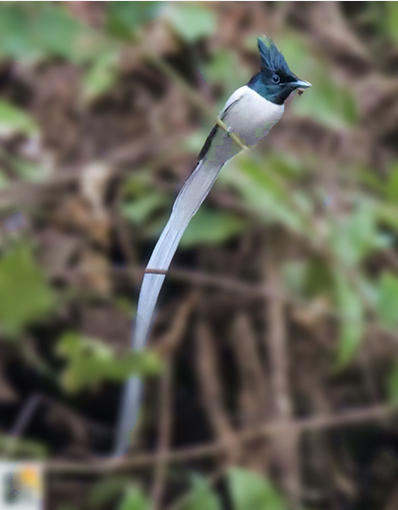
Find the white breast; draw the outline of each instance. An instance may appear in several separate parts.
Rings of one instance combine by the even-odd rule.
[[[226,107],[231,106],[230,110],[226,114],[224,119],[228,126],[235,132],[250,146],[257,144],[263,138],[267,135],[270,130],[280,119],[284,111],[284,105],[277,105],[267,100],[247,86],[243,86],[235,92],[227,102]],[[237,104],[233,104],[237,99]]]

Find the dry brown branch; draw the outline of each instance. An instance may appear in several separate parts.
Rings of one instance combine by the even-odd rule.
[[[234,446],[235,442],[243,444],[264,437],[271,437],[279,434],[284,435],[288,433],[302,434],[315,431],[326,430],[363,424],[372,421],[381,421],[389,418],[397,412],[397,406],[382,404],[366,408],[362,408],[342,413],[328,414],[299,419],[291,422],[279,423],[269,423],[255,427],[236,433],[233,437],[180,450],[166,452],[161,456],[168,463],[175,463],[219,455]],[[101,473],[111,471],[138,469],[154,465],[161,457],[155,453],[144,453],[127,458],[97,460],[91,463],[60,461],[49,461],[46,465],[47,474],[62,474]]]
[[[202,319],[198,324],[196,336],[197,360],[197,367],[199,378],[199,382],[202,395],[202,402],[207,412],[212,427],[216,437],[220,440],[234,437],[234,433],[227,414],[223,401],[223,397],[217,364],[216,345],[216,341],[207,323]],[[230,449],[227,454],[227,462],[237,461],[239,454],[239,445],[235,444],[235,447]]]
[[[249,318],[246,314],[242,312],[236,318],[233,324],[232,339],[233,344],[236,355],[236,360],[240,373],[241,384],[240,393],[240,416],[245,427],[255,425],[260,423],[266,418],[266,405],[268,396],[267,391],[267,383],[260,357],[256,340]],[[244,462],[247,467],[260,473],[264,473],[266,466],[267,453],[265,443],[253,445],[253,449],[245,448],[244,455]]]
[[[158,453],[159,459],[155,468],[154,479],[154,483],[152,491],[152,503],[154,510],[160,509],[164,490],[167,465],[164,455],[168,450],[171,438],[172,424],[172,405],[173,401],[172,396],[173,388],[172,384],[173,378],[173,361],[171,359],[166,361],[164,371],[159,383],[160,412],[159,427],[159,438]]]
[[[268,301],[266,311],[268,320],[265,340],[269,355],[270,379],[273,401],[273,416],[276,421],[289,423],[293,415],[293,409],[290,394],[289,371],[289,360],[285,314],[285,301],[280,295],[275,295]],[[299,436],[293,430],[284,436],[276,436],[271,443],[274,462],[280,477],[282,485],[288,497],[292,510],[300,507],[300,470],[299,447]],[[275,235],[272,246],[268,245],[265,251],[265,279],[272,288],[279,288],[283,286],[280,262],[282,246],[282,240]]]
[[[236,359],[241,377],[241,407],[243,411],[243,420],[245,424],[252,425],[265,418],[266,414],[267,390],[267,383],[257,346],[257,343],[248,316],[242,312],[236,318],[232,335],[233,344],[236,352]]]
[[[316,302],[309,303],[287,292],[282,288],[274,288],[269,285],[248,283],[242,280],[228,276],[221,276],[204,272],[173,267],[168,270],[167,275],[170,279],[202,287],[217,288],[230,292],[235,292],[243,296],[248,299],[260,300],[266,297],[279,296],[294,305],[301,307],[308,307],[309,311],[321,316],[339,319],[343,318],[342,313],[332,308],[326,303],[322,303],[320,307]],[[145,271],[144,267],[135,266],[122,268],[109,266],[107,270],[115,274],[131,273],[140,282]],[[373,330],[379,332],[385,333],[390,340],[398,342],[398,335],[396,331],[386,328],[378,323],[373,318],[369,318],[369,324]],[[77,269],[70,270],[58,273],[54,276],[65,278],[73,276],[77,273],[96,271],[93,267],[82,266]],[[346,321],[350,321],[350,317],[344,317]],[[317,310],[310,310],[315,307]]]
[[[155,348],[161,357],[168,357],[173,355],[179,344],[182,339],[184,331],[186,327],[189,316],[194,306],[197,301],[198,297],[196,292],[192,292],[181,304],[178,309],[174,320],[170,329],[162,338],[159,343]]]
[[[167,465],[165,455],[169,450],[169,445],[171,440],[172,424],[172,407],[173,401],[172,394],[173,390],[172,386],[173,376],[173,357],[179,343],[182,339],[190,313],[197,299],[197,295],[193,292],[180,306],[177,312],[171,328],[164,336],[157,349],[162,356],[166,358],[164,371],[159,383],[159,398],[160,402],[159,409],[159,444],[157,452],[158,458],[155,469],[155,477],[152,492],[152,502],[155,510],[160,508],[164,490]]]

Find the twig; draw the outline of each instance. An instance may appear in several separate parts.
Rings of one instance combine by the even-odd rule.
[[[152,503],[154,510],[160,508],[164,490],[167,462],[164,455],[169,449],[170,438],[172,429],[172,386],[173,364],[173,360],[171,359],[166,361],[165,367],[162,378],[160,380],[160,410],[159,433],[158,461],[156,465],[154,477],[154,484],[152,492]]]
[[[176,349],[182,338],[188,319],[190,313],[197,299],[197,295],[194,291],[187,299],[183,301],[177,312],[176,317],[171,328],[160,342],[160,345],[157,350],[163,357],[166,356],[165,368],[160,383],[160,414],[158,459],[155,470],[155,477],[152,495],[152,500],[154,509],[160,508],[164,487],[167,464],[167,460],[165,456],[168,450],[172,428],[172,380],[174,363],[173,358]]]
[[[234,349],[236,353],[236,362],[238,366],[240,374],[240,384],[239,415],[240,421],[245,427],[259,424],[267,418],[267,412],[268,386],[257,344],[257,340],[247,314],[242,312],[236,318],[233,324],[232,339]],[[251,448],[245,448],[243,453],[244,457],[243,461],[245,466],[252,470],[263,474],[268,470],[267,461],[267,445],[262,441],[257,443]]]
[[[233,437],[180,450],[166,452],[161,456],[169,463],[185,462],[189,460],[215,456],[234,446],[236,442],[246,443],[261,437],[271,437],[279,434],[294,433],[300,434],[315,431],[331,429],[346,426],[351,426],[365,422],[382,420],[397,412],[397,407],[386,404],[379,405],[331,415],[322,415],[299,419],[291,422],[280,423],[276,422],[258,426],[236,433]],[[143,453],[130,458],[107,459],[90,463],[59,461],[49,461],[46,466],[47,474],[62,474],[101,473],[110,471],[138,469],[151,466],[157,462],[160,456],[155,453]]]
[[[223,401],[222,389],[218,375],[219,371],[216,365],[215,341],[210,329],[203,318],[198,325],[196,336],[197,364],[202,395],[202,400],[210,420],[211,425],[216,436],[220,439],[235,436],[227,415]],[[235,443],[235,447],[228,450],[228,460],[237,460],[239,453],[239,445]]]
[[[173,355],[179,344],[182,339],[183,334],[186,327],[189,316],[198,298],[197,294],[194,290],[185,300],[183,300],[176,313],[176,317],[169,331],[163,336],[158,345],[154,348],[162,358]]]
[[[234,348],[236,352],[236,361],[240,372],[241,384],[241,407],[243,411],[243,423],[250,425],[257,423],[262,420],[267,416],[266,408],[267,398],[267,383],[260,357],[258,352],[256,339],[248,316],[244,313],[240,313],[236,318],[233,324],[232,340]]]
[[[269,352],[271,385],[273,397],[273,410],[277,421],[289,423],[293,415],[289,384],[289,361],[284,311],[285,305],[284,299],[278,295],[273,295],[267,304],[268,324],[266,339],[266,346]],[[272,444],[274,463],[279,473],[282,485],[290,502],[290,508],[295,509],[299,508],[300,500],[300,489],[299,438],[298,434],[292,431],[284,436],[277,436],[273,439]],[[282,277],[280,271],[280,262],[283,239],[275,235],[273,244],[268,243],[265,253],[265,277],[272,287],[279,288],[282,284]]]
[[[279,296],[288,302],[298,306],[312,306],[312,304],[280,288],[274,288],[269,285],[248,283],[242,280],[230,277],[221,276],[200,271],[194,271],[186,269],[173,267],[168,270],[167,275],[170,279],[199,286],[212,287],[218,288],[230,292],[235,292],[246,298],[256,300],[266,297]],[[137,279],[141,279],[145,269],[144,267],[135,266],[129,267],[111,267],[107,269],[112,272],[122,274],[126,272],[131,272]],[[333,308],[323,308],[316,312],[323,316],[338,319],[343,319],[352,322],[356,322],[356,320]],[[61,277],[66,277],[77,272],[86,272],[97,271],[97,269],[89,266],[82,266],[77,269],[69,270],[58,273],[54,276]],[[396,341],[398,341],[398,335],[397,333],[369,320],[370,324],[378,331],[386,334]]]

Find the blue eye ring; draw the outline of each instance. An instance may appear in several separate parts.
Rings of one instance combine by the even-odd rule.
[[[279,75],[275,73],[274,75],[273,73],[272,79],[273,83],[278,84],[279,84],[281,79]]]

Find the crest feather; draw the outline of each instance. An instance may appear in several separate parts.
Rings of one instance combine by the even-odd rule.
[[[265,36],[257,39],[257,43],[260,54],[261,62],[261,70],[268,70],[275,71],[281,69],[289,72],[289,68],[282,54],[278,49],[274,42],[268,37]]]

